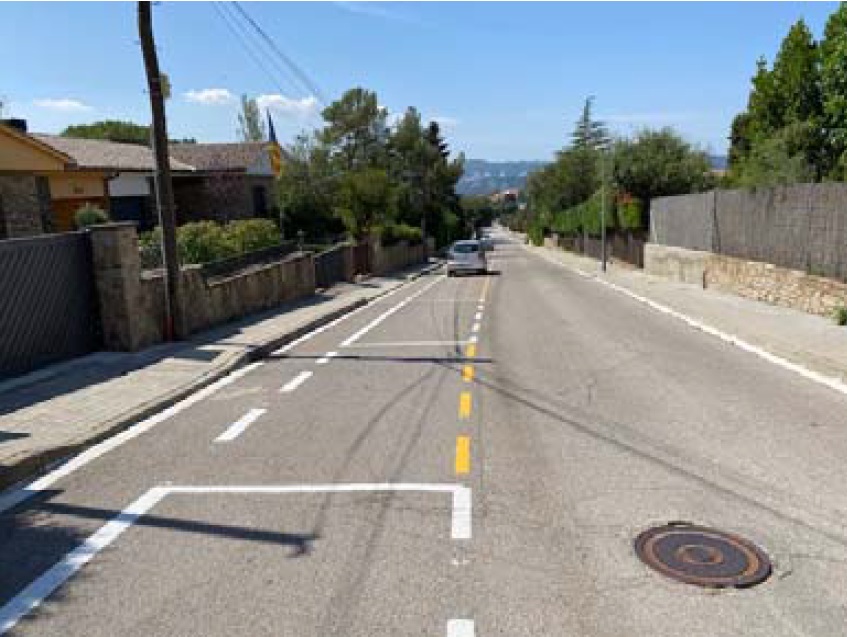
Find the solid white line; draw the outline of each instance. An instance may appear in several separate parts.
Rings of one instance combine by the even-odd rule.
[[[369,323],[342,342],[340,346],[345,347],[349,346],[381,323],[427,291],[446,277],[439,276],[419,290],[390,308],[374,319]]]
[[[439,346],[462,345],[469,342],[460,340],[458,341],[418,341],[362,343],[350,345],[348,348],[355,349],[386,347],[416,347]]]
[[[447,626],[447,637],[474,637],[475,633],[475,626],[473,620],[461,619],[453,619],[448,621]]]
[[[468,342],[469,343],[475,344],[478,343],[478,335],[473,335],[469,337]]]
[[[475,333],[479,332],[480,328],[481,327],[479,322],[478,322],[474,324],[471,329],[472,332]]]
[[[101,456],[148,431],[160,423],[165,421],[217,392],[222,388],[234,382],[260,366],[262,362],[258,361],[236,370],[166,409],[132,426],[120,433],[84,451],[38,479],[8,491],[0,497],[0,513],[4,512],[36,494],[49,488],[57,481],[67,476]]]
[[[479,311],[475,314],[474,319],[476,321],[481,321],[482,319],[483,314],[482,311]]]
[[[57,563],[19,593],[0,609],[0,634],[4,634],[15,626],[23,617],[41,604],[44,600],[92,559],[97,553],[111,544],[141,516],[145,514],[167,494],[167,489],[157,487],[148,491],[93,534],[80,546],[67,554],[61,562]]]
[[[254,408],[249,411],[243,416],[229,427],[215,439],[215,442],[230,442],[239,436],[248,426],[254,422],[268,410],[261,408]]]
[[[295,390],[313,375],[314,371],[301,371],[300,373],[287,383],[281,387],[279,391],[283,393],[289,393]]]
[[[452,493],[451,538],[458,540],[471,539],[471,489],[463,486],[451,484],[401,483],[349,483],[351,484],[223,486],[163,486],[150,489],[84,541],[82,545],[70,552],[58,563],[49,569],[14,597],[0,609],[0,636],[11,629],[26,615],[41,604],[50,595],[84,566],[100,551],[107,547],[142,516],[147,513],[166,496],[185,494],[257,494],[384,492],[423,492]]]
[[[615,290],[662,313],[679,320],[694,328],[759,357],[773,364],[795,373],[813,382],[823,385],[840,393],[847,395],[847,384],[838,378],[827,376],[781,357],[748,342],[737,336],[725,332],[659,303],[635,293],[626,288],[584,272],[578,269],[570,267],[543,254],[538,255],[548,261]]]
[[[316,364],[320,365],[327,364],[330,360],[338,355],[338,351],[330,351],[316,361]]]

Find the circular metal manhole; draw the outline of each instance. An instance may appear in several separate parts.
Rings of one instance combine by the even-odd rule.
[[[635,550],[640,559],[649,566],[669,577],[686,583],[713,588],[723,588],[727,587],[744,588],[761,583],[771,575],[771,564],[764,552],[750,542],[735,535],[714,529],[683,523],[671,523],[663,526],[651,528],[640,534],[635,541]]]

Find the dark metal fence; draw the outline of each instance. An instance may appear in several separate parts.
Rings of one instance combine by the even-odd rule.
[[[607,249],[607,259],[627,263],[640,268],[644,268],[644,246],[646,242],[646,237],[639,233],[620,232],[610,232],[606,237]],[[563,249],[588,256],[600,260],[602,256],[602,243],[600,238],[590,236],[585,239],[581,236],[566,236],[559,238],[558,243]]]
[[[207,263],[201,265],[201,273],[205,278],[222,277],[235,273],[251,266],[277,262],[297,250],[295,242],[285,242],[280,245],[262,249],[229,258]]]
[[[336,283],[344,280],[345,276],[344,259],[344,245],[340,245],[324,251],[315,255],[314,259],[315,275],[315,284],[317,288],[327,288]]]
[[[77,232],[26,239],[0,240],[0,378],[12,377],[50,363],[86,354],[98,349],[101,343],[99,316],[94,285],[90,242],[86,233]]]

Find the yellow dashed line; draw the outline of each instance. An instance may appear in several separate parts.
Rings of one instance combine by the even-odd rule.
[[[460,419],[468,419],[471,414],[472,400],[471,393],[467,391],[463,391],[460,395],[459,408],[458,410]]]
[[[464,365],[462,372],[462,377],[465,382],[472,382],[474,377],[474,367],[471,365]]]
[[[458,436],[456,440],[455,470],[458,475],[466,474],[470,472],[470,436]]]
[[[472,343],[466,346],[465,354],[466,358],[474,358],[476,355],[476,344]]]

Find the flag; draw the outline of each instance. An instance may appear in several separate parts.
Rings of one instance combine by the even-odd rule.
[[[268,130],[269,140],[267,145],[267,149],[271,166],[274,176],[278,177],[281,175],[282,161],[282,157],[281,148],[277,140],[273,122],[269,111],[267,111],[268,123]]]

